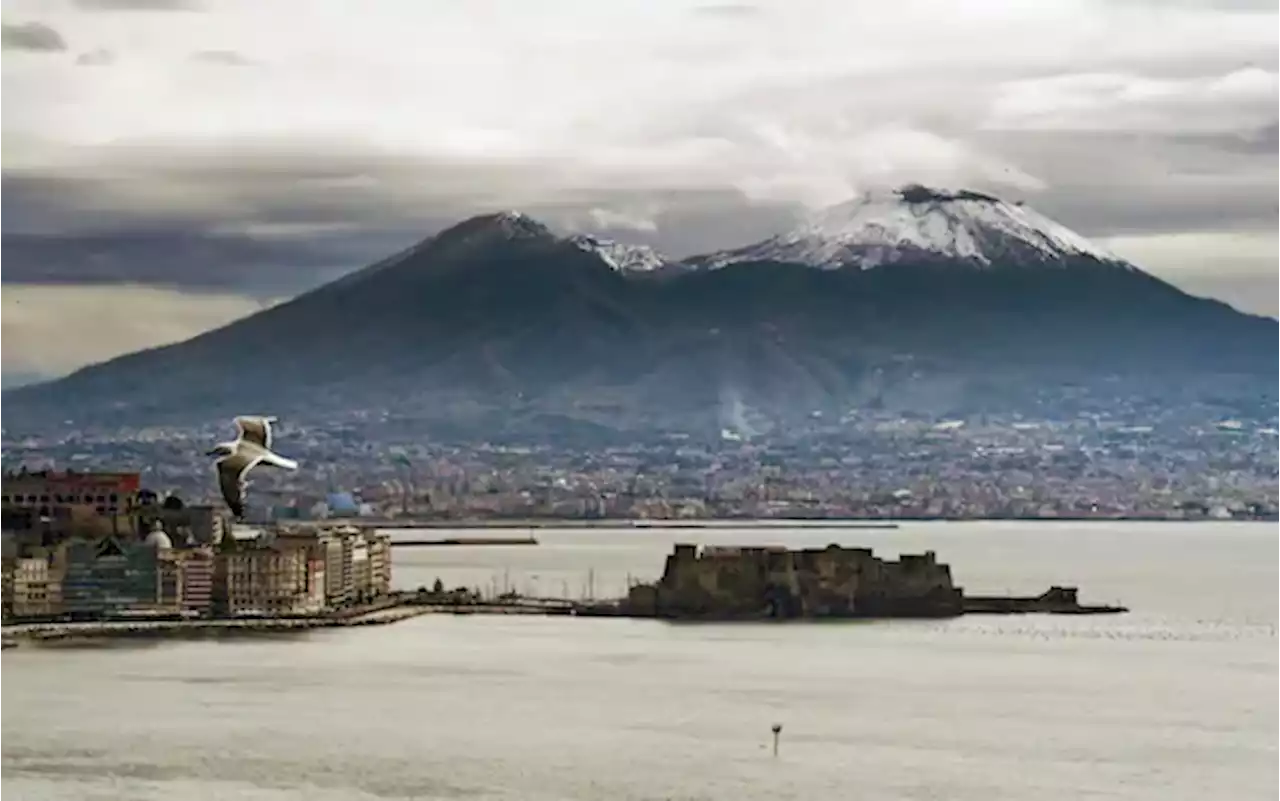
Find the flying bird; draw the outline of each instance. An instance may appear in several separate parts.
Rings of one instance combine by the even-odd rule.
[[[206,453],[210,456],[219,456],[215,463],[215,470],[222,495],[228,507],[238,521],[244,515],[244,496],[248,483],[246,477],[249,471],[261,462],[288,470],[297,470],[297,462],[281,456],[271,451],[272,439],[271,423],[277,418],[261,416],[240,416],[234,419],[238,430],[238,438],[233,442],[220,443]]]

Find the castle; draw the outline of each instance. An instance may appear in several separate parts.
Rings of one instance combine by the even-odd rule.
[[[738,619],[828,617],[948,617],[963,614],[963,591],[953,584],[949,565],[938,563],[932,550],[920,555],[903,555],[896,562],[877,558],[870,549],[832,545],[819,549],[789,550],[782,547],[720,547],[678,544],[667,558],[662,578],[656,583],[633,586],[625,603],[629,614],[652,617],[703,619]]]

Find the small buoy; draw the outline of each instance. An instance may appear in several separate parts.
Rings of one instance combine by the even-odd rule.
[[[773,754],[776,758],[778,754],[779,742],[780,734],[782,730],[782,724],[776,723],[772,725],[771,729],[773,736]]]

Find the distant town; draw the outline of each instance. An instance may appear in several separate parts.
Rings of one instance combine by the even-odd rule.
[[[388,536],[354,526],[233,527],[225,512],[210,505],[186,505],[175,496],[163,498],[141,487],[139,473],[6,472],[3,485],[3,608],[6,622],[47,620],[92,621],[107,619],[190,619],[305,616],[368,608],[391,593],[390,543]]]
[[[45,640],[221,631],[246,632],[388,622],[430,612],[612,616],[682,619],[737,619],[827,617],[952,617],[967,613],[1006,614],[1037,612],[1072,614],[1121,613],[1124,607],[1080,605],[1074,587],[1056,586],[1037,596],[966,596],[932,551],[893,560],[877,559],[870,549],[832,545],[816,549],[675,545],[660,580],[650,584],[628,582],[627,597],[599,602],[585,594],[582,601],[522,595],[506,586],[486,596],[481,588],[446,588],[440,579],[413,592],[394,592],[391,585],[391,538],[374,524],[276,522],[263,527],[236,525],[217,507],[186,504],[173,495],[162,498],[140,486],[140,474],[44,471],[6,472],[3,485],[3,646],[18,645],[15,635]],[[455,539],[399,541],[402,546],[465,544]],[[469,545],[512,544],[497,537],[467,539]]]
[[[1229,418],[1185,408],[1177,415],[1136,422],[1133,415],[1082,414],[1068,420],[1042,421],[1021,418],[919,419],[868,413],[782,440],[730,426],[702,439],[680,434],[640,437],[633,443],[587,448],[505,442],[452,444],[405,433],[407,426],[390,414],[366,415],[323,427],[280,422],[276,448],[304,466],[294,473],[261,468],[254,473],[248,518],[257,522],[365,518],[406,518],[442,524],[504,520],[841,519],[1277,519],[1277,435],[1275,418]],[[198,505],[218,502],[206,445],[231,433],[222,422],[199,429],[85,430],[56,439],[5,440],[5,467],[11,469],[136,470],[146,486]]]

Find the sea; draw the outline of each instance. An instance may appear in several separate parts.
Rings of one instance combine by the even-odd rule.
[[[5,799],[339,801],[410,799],[524,800],[875,799],[1052,801],[1057,799],[1272,800],[1277,797],[1277,529],[1273,523],[905,523],[897,531],[761,526],[746,527],[537,530],[540,546],[405,548],[394,553],[395,584],[406,589],[435,582],[575,597],[621,595],[628,582],[656,578],[672,543],[872,546],[882,556],[933,549],[971,593],[1036,593],[1053,584],[1078,585],[1083,602],[1122,602],[1133,610],[1121,616],[973,616],[947,621],[698,624],[592,618],[430,615],[387,626],[241,639],[11,649],[2,654],[2,789]],[[435,532],[439,536],[469,536],[484,531]]]

